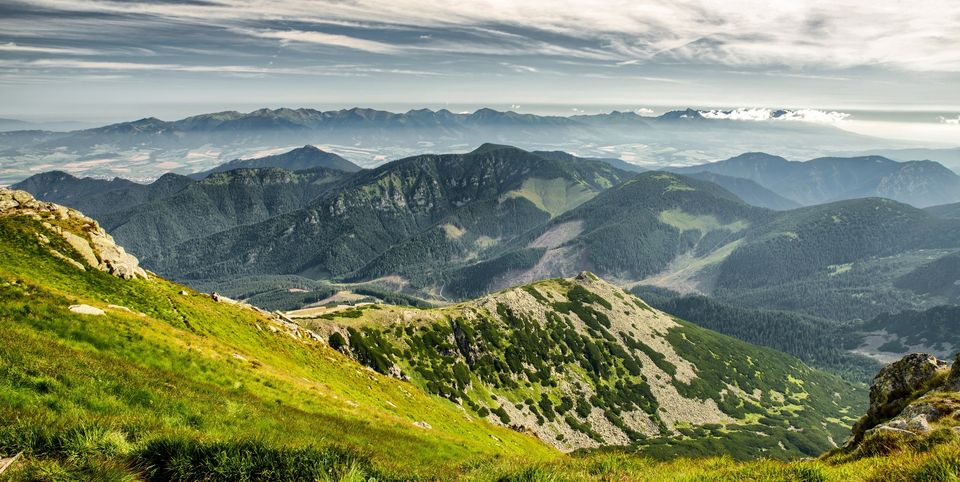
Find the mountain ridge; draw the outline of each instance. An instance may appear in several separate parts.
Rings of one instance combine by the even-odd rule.
[[[752,180],[765,187],[802,205],[810,205],[846,199],[865,197],[885,197],[915,205],[920,208],[953,202],[960,198],[960,176],[937,162],[931,161],[913,161],[899,162],[880,156],[842,157],[824,157],[803,161],[790,161],[782,157],[759,152],[751,152],[720,161],[701,165],[669,169],[675,172],[687,174],[707,172]]]
[[[223,172],[243,168],[278,168],[293,171],[321,168],[331,169],[351,173],[361,170],[359,166],[334,153],[328,152],[311,145],[307,145],[284,153],[250,159],[235,159],[209,170],[191,174],[190,178],[201,179],[217,172]]]

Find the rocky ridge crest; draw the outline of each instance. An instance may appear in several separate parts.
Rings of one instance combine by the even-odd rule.
[[[43,234],[37,232],[37,237],[54,255],[85,271],[86,265],[124,279],[148,278],[147,272],[139,266],[139,260],[116,244],[112,237],[94,220],[73,209],[53,203],[39,201],[27,192],[23,191],[0,188],[0,217],[9,216],[26,216],[41,222],[44,227],[61,236],[79,255],[82,260],[77,260],[49,246],[51,241]]]

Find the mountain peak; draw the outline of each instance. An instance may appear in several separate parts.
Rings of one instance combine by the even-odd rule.
[[[469,152],[469,154],[480,154],[504,150],[510,150],[515,151],[528,152],[514,146],[491,143],[484,143],[472,151]]]
[[[699,111],[691,108],[688,108],[684,110],[669,111],[657,117],[660,120],[676,120],[683,121],[700,120],[705,119]]]
[[[288,154],[296,152],[299,153],[327,153],[316,146],[309,144],[300,147],[287,152]]]
[[[258,158],[248,159],[235,159],[210,170],[190,175],[196,179],[201,179],[212,173],[242,168],[262,168],[267,167],[278,168],[293,171],[318,168],[332,169],[350,173],[361,171],[360,167],[337,154],[325,151],[313,145],[306,145],[286,152]]]
[[[746,152],[728,159],[727,161],[763,162],[789,163],[790,161],[782,157],[763,152]]]

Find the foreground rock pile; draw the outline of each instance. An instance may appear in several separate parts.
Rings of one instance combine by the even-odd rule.
[[[98,269],[124,279],[147,278],[147,272],[139,266],[139,260],[114,242],[113,238],[94,220],[73,209],[56,204],[36,200],[28,192],[0,188],[0,216],[27,216],[42,222],[44,226],[61,236],[78,254],[81,260],[77,260],[50,247],[50,240],[38,232],[37,238],[55,255],[69,262],[79,269],[85,269],[85,265]]]
[[[872,434],[884,432],[910,437],[918,437],[933,431],[936,426],[949,426],[960,433],[960,353],[952,365],[929,354],[911,354],[883,368],[874,379],[871,387],[869,412],[856,425],[847,447],[855,446]]]

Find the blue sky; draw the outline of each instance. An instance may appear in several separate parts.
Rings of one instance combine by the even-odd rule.
[[[838,109],[929,110],[949,121],[960,111],[960,1],[944,0],[902,2],[885,0],[793,1],[440,1],[216,1],[5,0],[0,7],[0,115],[24,118],[115,120],[154,115],[169,118],[214,110],[277,106],[485,105],[655,105],[805,107]]]

